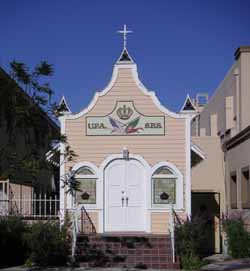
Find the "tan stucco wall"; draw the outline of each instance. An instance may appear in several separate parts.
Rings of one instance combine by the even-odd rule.
[[[241,117],[241,125],[240,127],[242,131],[245,128],[250,125],[250,116],[249,112],[250,104],[250,52],[243,52],[245,53],[241,53],[240,60],[240,87],[241,91],[240,100],[240,105],[241,111],[240,109]]]
[[[250,119],[249,115],[250,101],[250,51],[249,47],[247,50],[240,50],[240,53],[235,62],[223,80],[220,84],[204,109],[192,124],[192,135],[197,136],[196,128],[199,127],[198,135],[205,131],[205,135],[210,136],[211,134],[211,118],[215,113],[217,116],[217,130],[220,134],[221,138],[221,144],[238,134],[242,130],[250,125]],[[220,189],[221,182],[220,181],[216,184],[213,180],[217,180],[224,179],[227,184],[224,184],[227,197],[226,201],[230,209],[230,189],[229,185],[230,177],[230,172],[237,172],[238,181],[241,177],[241,169],[249,164],[250,156],[250,145],[249,140],[225,152],[225,158],[226,162],[224,172],[225,178],[220,171],[221,163],[216,164],[218,159],[223,161],[223,159],[219,159],[215,154],[221,152],[215,148],[221,149],[218,142],[214,145],[208,145],[209,140],[202,136],[200,138],[196,137],[195,141],[200,142],[200,148],[204,143],[204,151],[207,157],[206,160],[192,170],[192,186],[196,189]],[[233,112],[226,113],[226,107],[230,102],[233,98]],[[240,181],[237,182],[238,188],[238,207],[241,208]],[[198,182],[199,176],[207,180],[201,183]],[[231,128],[231,133],[225,134],[227,128]],[[231,119],[227,118],[228,115]]]
[[[227,128],[226,125],[226,113],[225,106],[226,100],[225,102],[227,96],[233,96],[233,106],[234,116],[236,113],[236,83],[234,73],[235,69],[238,67],[238,63],[235,63],[227,74],[223,81],[220,84],[213,95],[210,99],[208,103],[200,114],[199,119],[199,125],[200,131],[198,131],[202,136],[201,131],[205,131],[204,135],[209,136],[211,135],[210,120],[210,115],[217,115],[217,131],[224,135]],[[196,136],[194,127],[195,123],[193,123],[192,136]]]
[[[227,202],[228,207],[229,211],[231,209],[230,198],[230,173],[236,172],[237,176],[237,205],[238,209],[242,210],[241,193],[241,173],[242,169],[248,167],[250,168],[250,139],[249,139],[234,148],[227,151],[226,160],[226,177],[228,196],[226,200]]]
[[[238,132],[250,125],[249,111],[250,103],[250,52],[242,52],[239,58],[235,62],[230,69],[223,80],[213,94],[208,103],[200,114],[199,119],[199,125],[195,122],[193,122],[192,127],[192,135],[195,136],[200,135],[204,131],[207,136],[211,135],[211,126],[210,119],[211,115],[217,115],[217,130],[221,135],[224,134],[227,129],[231,128],[231,135],[234,136]],[[232,118],[226,118],[226,104],[228,99],[233,98]],[[195,128],[198,126],[200,131]],[[237,122],[239,127],[237,131],[237,129]]]
[[[204,137],[192,137],[192,142],[199,146],[201,150],[205,153],[205,159],[197,165],[192,168],[191,173],[192,187],[192,191],[199,192],[216,192],[220,193],[221,205],[221,211],[225,210],[224,209],[224,199],[225,195],[224,182],[224,162],[223,153],[221,148],[220,137],[215,137],[206,136]]]

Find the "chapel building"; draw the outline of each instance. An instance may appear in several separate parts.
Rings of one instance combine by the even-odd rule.
[[[161,104],[155,93],[147,89],[139,79],[137,71],[137,66],[125,46],[113,69],[111,80],[104,90],[97,92],[88,107],[78,113],[71,113],[65,99],[61,100],[66,110],[60,118],[62,134],[66,135],[68,143],[77,155],[74,161],[62,163],[60,168],[61,176],[73,171],[74,176],[80,183],[81,192],[77,191],[75,204],[70,194],[66,193],[67,187],[61,185],[60,198],[60,208],[62,215],[75,206],[79,208],[84,206],[98,233],[136,232],[160,234],[169,234],[169,215],[172,205],[179,218],[185,218],[191,214],[191,150],[195,158],[200,155],[198,150],[191,142],[190,124],[191,115],[171,112]]]

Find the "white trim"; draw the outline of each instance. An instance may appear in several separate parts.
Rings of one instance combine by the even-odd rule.
[[[146,211],[146,221],[145,229],[148,234],[151,230],[151,219],[149,209],[151,201],[151,196],[150,191],[151,193],[150,182],[151,184],[150,179],[151,168],[147,162],[142,156],[138,155],[129,154],[129,159],[133,159],[139,161],[145,169],[146,178],[145,182],[146,186],[146,207],[145,205]],[[105,209],[104,211],[105,206],[104,201],[104,180],[104,176],[105,168],[113,161],[119,159],[124,159],[122,153],[118,154],[114,154],[107,157],[101,164],[99,168],[100,178],[101,182],[100,183],[102,182],[102,189],[101,193],[103,198],[101,200],[103,205],[103,209],[101,225],[102,225],[102,230],[100,233],[104,232],[104,227],[105,227],[104,223]]]
[[[191,151],[192,151],[198,155],[202,160],[205,160],[206,158],[205,154],[200,148],[200,147],[192,142],[191,143]]]
[[[197,113],[197,111],[196,107],[193,103],[191,98],[190,97],[188,93],[185,100],[185,101],[180,111],[180,113],[184,114],[185,113],[189,113],[193,114]],[[195,110],[183,110],[187,102],[188,99],[192,105],[194,109]]]
[[[123,48],[122,52],[119,57],[117,61],[117,65],[118,63],[122,64],[126,64],[124,63],[128,64],[131,63],[131,64],[135,62],[134,61],[132,57],[130,55],[127,49],[128,48]],[[131,60],[132,61],[122,61],[120,60],[124,52],[125,51],[126,51],[128,56]]]
[[[69,111],[63,111],[60,113],[65,114],[71,114],[72,113],[69,106],[68,105],[68,104],[64,95],[63,95],[59,103],[59,107],[62,103],[63,102],[64,102],[68,110]]]
[[[112,76],[110,81],[106,88],[103,91],[95,93],[94,97],[88,106],[84,109],[78,113],[74,114],[69,114],[65,115],[66,120],[67,119],[76,119],[81,117],[86,114],[94,107],[97,102],[98,98],[103,96],[107,94],[112,88],[117,79],[119,69],[131,69],[133,78],[137,86],[142,92],[144,94],[150,97],[157,108],[164,113],[174,118],[179,118],[183,119],[187,118],[187,116],[182,114],[178,114],[170,111],[165,107],[161,104],[155,93],[155,92],[147,90],[145,86],[140,82],[137,71],[137,65],[134,63],[129,63],[124,64],[122,63],[118,63],[114,65]]]
[[[153,203],[153,186],[152,177],[156,170],[161,167],[167,167],[175,174],[170,176],[172,177],[170,178],[176,178],[176,203],[173,205],[175,209],[183,209],[183,203],[184,199],[183,190],[184,183],[183,182],[183,176],[181,172],[175,165],[170,162],[166,161],[161,161],[163,162],[159,162],[156,164],[151,168],[150,177],[150,185],[151,189],[150,193],[151,197],[150,204],[150,210],[169,209],[170,209],[170,204],[166,204],[162,205]]]
[[[75,164],[72,168],[73,171],[77,171],[79,169],[83,167],[87,167],[93,170],[95,174],[96,177],[99,178],[99,171],[98,167],[94,164],[90,162],[86,161],[82,162],[79,162]]]
[[[192,117],[190,117],[186,119],[186,137],[185,135],[186,141],[186,160],[185,187],[185,207],[187,215],[189,218],[191,215],[191,123]]]
[[[94,173],[96,175],[91,175],[90,179],[91,178],[97,179],[96,180],[96,204],[78,204],[78,208],[81,208],[82,205],[87,209],[96,210],[101,209],[102,207],[100,192],[102,183],[100,182],[100,178],[99,169],[96,165],[92,163],[87,161],[82,161],[84,162],[79,162],[74,165],[72,169],[73,171],[77,171],[79,169],[83,167],[87,167],[91,169]],[[84,176],[85,178],[89,178],[90,177]]]
[[[60,145],[60,185],[59,195],[60,201],[60,222],[61,226],[64,222],[65,216],[65,207],[67,208],[67,206],[65,206],[65,192],[64,184],[62,180],[65,174],[65,144],[61,142]],[[61,135],[64,135],[65,133],[65,120],[64,116],[60,116],[59,118],[61,130]]]
[[[100,172],[100,175],[104,173],[103,172],[105,168],[108,164],[114,160],[119,159],[124,159],[123,156],[122,152],[121,154],[113,154],[108,156],[101,164],[99,168]],[[132,159],[140,161],[144,167],[145,167],[147,171],[150,171],[150,167],[149,165],[143,157],[139,155],[129,154],[129,159]]]

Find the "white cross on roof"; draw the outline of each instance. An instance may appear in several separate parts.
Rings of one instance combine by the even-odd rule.
[[[119,32],[117,33],[123,34],[123,42],[124,50],[126,48],[127,38],[127,34],[131,33],[134,31],[127,30],[126,23],[123,27],[123,30],[116,31]]]

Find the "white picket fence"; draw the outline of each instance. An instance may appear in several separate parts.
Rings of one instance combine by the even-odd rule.
[[[45,194],[35,194],[30,198],[16,198],[14,197],[10,199],[4,194],[0,195],[0,215],[20,215],[25,218],[35,219],[50,218],[58,218],[59,212],[59,200],[58,196],[54,195],[53,196],[49,196]]]

